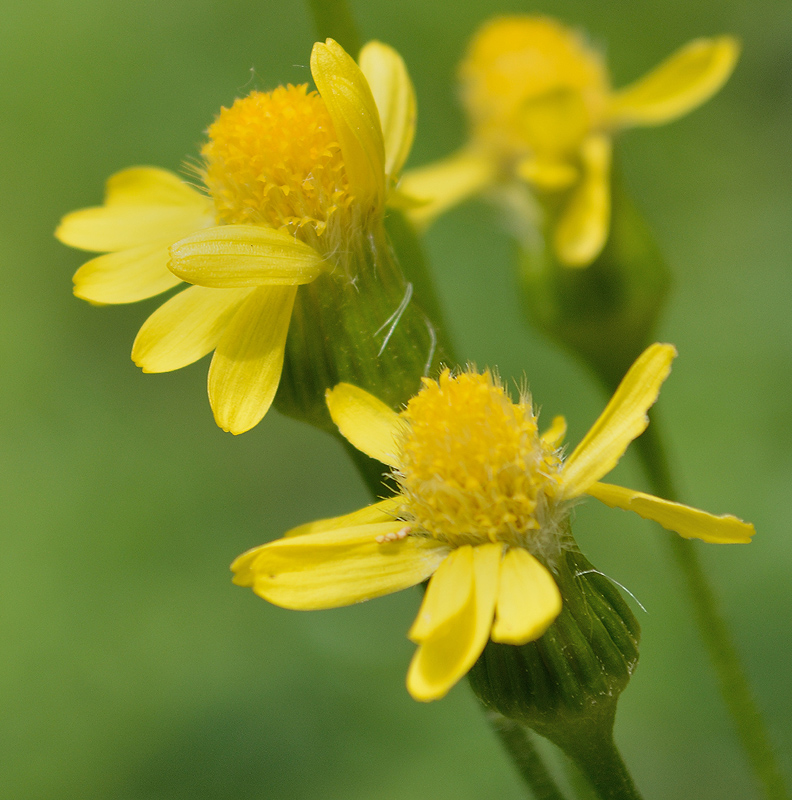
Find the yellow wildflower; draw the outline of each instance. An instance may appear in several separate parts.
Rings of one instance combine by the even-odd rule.
[[[152,167],[135,167],[116,174],[108,182],[104,206],[73,212],[64,218],[55,235],[69,246],[106,253],[84,264],[74,276],[75,295],[96,304],[128,303],[154,296],[185,281],[195,285],[176,294],[147,318],[135,341],[131,358],[146,372],[166,372],[186,366],[214,350],[208,378],[209,398],[218,426],[238,434],[256,425],[269,410],[280,380],[288,329],[298,287],[325,273],[354,284],[355,276],[351,256],[382,223],[386,202],[410,148],[414,132],[415,106],[413,89],[401,57],[389,47],[374,41],[362,48],[359,67],[336,42],[330,39],[313,47],[311,69],[318,93],[304,86],[281,86],[270,92],[253,92],[222,111],[209,129],[198,174],[204,184],[197,189],[170,172]]]
[[[702,104],[721,88],[733,70],[739,53],[738,41],[728,36],[691,41],[645,76],[623,89],[612,91],[603,59],[579,34],[550,18],[535,16],[509,16],[494,19],[484,24],[474,37],[459,71],[463,98],[470,125],[470,143],[448,159],[405,174],[401,191],[422,202],[410,211],[416,223],[424,226],[450,206],[491,187],[505,189],[526,183],[558,209],[552,238],[558,260],[569,266],[585,267],[599,254],[607,239],[610,217],[610,165],[613,134],[626,127],[656,125],[671,121]]]
[[[647,428],[647,410],[655,401],[675,355],[673,346],[655,343],[638,358],[583,441],[565,458],[559,446],[567,425],[560,416],[542,436],[529,398],[524,396],[515,404],[489,372],[442,373],[438,381],[423,378],[423,387],[399,414],[362,389],[343,383],[326,394],[331,416],[349,442],[368,456],[391,466],[399,494],[350,514],[301,526],[281,539],[251,550],[234,561],[235,583],[250,587],[264,599],[290,609],[316,609],[344,606],[406,588],[431,578],[410,638],[419,645],[409,670],[407,685],[412,696],[424,702],[442,697],[473,665],[489,640],[518,645],[538,639],[560,612],[562,599],[552,574],[562,552],[573,545],[566,521],[572,504],[583,495],[593,496],[610,506],[629,509],[681,535],[721,543],[750,541],[754,528],[732,516],[720,516],[600,481],[615,466],[631,441]]]

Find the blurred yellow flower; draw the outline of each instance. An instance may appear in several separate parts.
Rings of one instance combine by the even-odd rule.
[[[222,111],[209,129],[201,166],[196,171],[203,185],[195,188],[170,172],[152,167],[135,167],[116,174],[108,181],[104,206],[68,213],[55,233],[65,244],[104,254],[83,265],[74,276],[75,295],[96,304],[129,303],[154,296],[185,281],[194,285],[169,299],[147,319],[135,340],[131,358],[146,372],[166,372],[186,366],[214,350],[208,378],[209,399],[218,425],[236,435],[255,426],[269,410],[280,380],[287,334],[297,289],[326,272],[353,284],[355,277],[351,254],[366,246],[366,238],[382,221],[386,202],[411,146],[415,122],[414,92],[403,61],[393,49],[374,41],[362,48],[359,67],[336,42],[330,39],[313,47],[311,69],[318,93],[304,86],[281,86],[270,92],[253,92]]]
[[[682,535],[720,543],[749,542],[755,528],[731,516],[718,516],[599,480],[614,468],[631,441],[647,428],[647,410],[655,401],[675,355],[673,346],[655,343],[639,357],[588,434],[566,460],[559,448],[567,426],[560,416],[542,436],[529,398],[524,396],[515,404],[489,372],[442,373],[438,381],[424,378],[421,390],[399,414],[365,391],[344,383],[326,394],[331,416],[349,442],[368,456],[391,466],[399,494],[347,515],[303,525],[281,539],[248,551],[233,562],[234,581],[273,603],[291,609],[317,609],[344,606],[413,586],[431,577],[419,614],[408,635],[418,646],[406,682],[413,697],[424,702],[442,697],[473,665],[489,640],[518,645],[538,639],[561,611],[562,598],[551,573],[562,551],[574,546],[567,523],[570,506],[583,495],[593,496],[610,506],[628,509]]]
[[[410,214],[417,225],[426,225],[448,208],[487,188],[523,182],[560,207],[552,238],[557,258],[568,266],[585,267],[599,254],[607,238],[610,218],[610,166],[613,133],[626,127],[656,125],[674,120],[702,104],[721,88],[735,67],[740,44],[730,36],[692,40],[643,78],[620,90],[612,90],[604,60],[579,34],[550,18],[535,16],[509,16],[489,20],[475,35],[459,71],[463,100],[470,123],[470,141],[462,150],[440,162],[405,173],[400,189],[417,202]]]

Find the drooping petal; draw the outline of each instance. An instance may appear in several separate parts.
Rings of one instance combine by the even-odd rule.
[[[136,302],[159,294],[179,284],[181,280],[167,269],[169,257],[168,248],[171,242],[167,241],[105,254],[85,263],[74,275],[74,294],[80,298],[96,304],[115,304]]]
[[[553,418],[551,425],[541,436],[542,441],[550,447],[558,447],[561,443],[567,431],[567,424],[565,418],[559,415]]]
[[[638,437],[648,426],[647,410],[655,403],[662,384],[670,372],[671,363],[677,352],[672,345],[655,343],[645,350],[630,368],[603,412],[583,439],[568,458],[563,468],[559,490],[563,497],[570,499],[587,492],[590,486],[614,468],[632,440]]]
[[[573,165],[563,161],[555,161],[541,160],[534,157],[529,157],[518,163],[515,168],[518,176],[538,189],[546,191],[559,191],[570,187],[579,177],[579,171]]]
[[[467,606],[474,602],[473,547],[468,545],[452,550],[437,569],[429,583],[417,616],[408,634],[412,641],[419,644],[434,634]]]
[[[323,259],[316,250],[291,235],[275,229],[250,225],[223,225],[200,231],[173,244],[171,248],[170,270],[187,282],[213,288],[235,288],[271,285],[296,285],[309,283],[316,279],[322,270]]]
[[[292,286],[256,288],[246,299],[230,321],[218,344],[209,369],[208,383],[209,399],[218,426],[234,434],[240,434],[254,427],[264,416],[270,407],[280,381],[286,340],[297,287]]]
[[[371,599],[415,585],[429,577],[448,553],[448,547],[431,538],[410,536],[394,541],[377,542],[377,538],[397,531],[404,523],[391,521],[277,540],[240,556],[231,566],[237,574],[233,582],[242,585],[252,585],[255,592],[268,601],[286,608],[307,610],[339,607]]]
[[[610,117],[614,125],[622,126],[655,125],[671,121],[689,112],[705,102],[719,90],[729,78],[739,57],[740,45],[738,40],[729,35],[710,39],[702,38],[690,42],[677,51],[652,71],[632,84],[614,93],[610,103]]]
[[[754,526],[731,515],[716,516],[694,508],[622,487],[598,482],[589,487],[586,492],[612,508],[616,507],[635,512],[643,518],[653,520],[668,530],[673,531],[686,538],[697,538],[709,543],[749,543],[755,532]]]
[[[213,224],[212,202],[170,172],[152,167],[135,167],[117,173],[108,180],[104,205],[79,210],[66,215],[55,232],[56,237],[65,244],[89,251],[111,252],[163,241],[171,243],[203,227]]]
[[[347,383],[342,383],[326,391],[326,400],[331,417],[344,437],[355,447],[366,455],[390,466],[398,467],[398,442],[405,423],[399,415],[380,400],[364,390]]]
[[[357,525],[394,521],[398,512],[404,501],[402,496],[398,495],[365,507],[354,512],[339,516],[311,522],[295,527],[284,534],[284,538],[337,530],[343,528],[350,528]],[[406,525],[402,521],[402,526]]]
[[[494,613],[502,549],[500,544],[492,543],[473,547],[472,569],[461,559],[451,575],[446,576],[446,581],[458,582],[465,586],[472,582],[474,591],[467,593],[467,601],[454,613],[446,615],[445,621],[423,640],[413,658],[408,672],[407,685],[409,692],[416,700],[429,701],[443,697],[455,683],[470,670],[488,641]]]
[[[382,129],[376,103],[365,77],[359,67],[337,42],[328,38],[325,43],[315,43],[311,55],[311,70],[315,83],[333,121],[334,128],[340,144],[346,171],[353,195],[363,203],[369,202],[376,208],[383,207],[385,196],[385,153]]]
[[[555,250],[560,261],[571,267],[585,267],[599,255],[607,240],[610,224],[611,207],[610,194],[611,142],[605,135],[593,135],[584,142],[581,151],[582,177],[574,189],[556,225],[554,236]]]
[[[516,645],[521,645],[539,638],[560,613],[562,605],[561,594],[550,572],[529,552],[521,548],[510,548],[502,560],[496,608],[496,618],[492,628],[491,636],[494,641]]]
[[[147,373],[160,373],[179,369],[196,361],[212,351],[217,345],[225,329],[242,303],[252,290],[246,289],[217,290],[193,286],[177,294],[157,309],[146,321],[140,329],[133,345],[132,360]]]
[[[371,41],[362,48],[358,59],[360,68],[367,80],[378,109],[384,140],[386,175],[395,180],[407,158],[413,142],[416,123],[416,105],[415,92],[409,74],[402,58],[394,49],[378,41]]]
[[[407,209],[407,216],[420,229],[426,228],[445,211],[480,192],[495,181],[497,173],[496,163],[482,154],[466,150],[462,150],[447,158],[422,168],[410,170],[404,174],[399,185],[399,193],[414,202]]]

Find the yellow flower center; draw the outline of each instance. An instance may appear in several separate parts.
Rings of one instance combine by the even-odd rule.
[[[209,129],[209,140],[201,151],[206,161],[203,177],[214,200],[218,220],[227,223],[259,224],[288,230],[315,245],[319,236],[327,239],[327,230],[346,220],[352,200],[340,147],[325,103],[317,93],[307,89],[307,85],[287,85],[266,93],[256,91],[234,103],[231,108],[224,108]]]
[[[437,381],[425,379],[422,390],[411,400],[402,415],[407,423],[401,444],[400,468],[395,477],[405,498],[404,517],[415,532],[423,532],[454,545],[504,541],[548,556],[548,535],[557,542],[553,522],[556,518],[553,497],[561,462],[556,452],[542,441],[538,434],[536,417],[527,398],[514,404],[489,372],[453,375],[446,369]]]
[[[607,72],[599,55],[587,46],[577,34],[551,19],[541,17],[515,16],[495,19],[483,27],[474,38],[460,70],[463,99],[468,111],[476,142],[506,158],[522,158],[528,155],[551,161],[570,157],[578,150],[585,136],[603,123],[609,87]]]

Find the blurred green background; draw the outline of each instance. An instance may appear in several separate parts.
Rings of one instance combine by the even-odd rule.
[[[444,700],[426,706],[410,700],[403,683],[412,648],[405,635],[420,600],[416,590],[339,611],[301,613],[278,610],[230,583],[228,564],[238,553],[306,520],[355,509],[368,497],[340,447],[327,436],[272,413],[254,430],[236,439],[214,427],[205,393],[206,361],[169,375],[143,376],[128,358],[135,332],[160,301],[96,309],[71,297],[71,275],[86,257],[57,243],[51,234],[62,213],[100,201],[105,178],[125,166],[148,163],[175,170],[196,152],[219,106],[254,88],[306,81],[313,26],[301,2],[199,0],[36,0],[4,4],[0,46],[0,264],[0,327],[3,556],[0,560],[0,703],[0,794],[15,799],[169,800],[223,798],[382,798],[393,800],[523,797],[521,785],[488,730],[464,681]],[[660,333],[681,351],[660,403],[683,496],[709,511],[735,513],[755,523],[759,534],[750,546],[702,546],[785,768],[792,773],[790,478],[792,474],[792,157],[792,5],[786,0],[682,0],[543,3],[353,0],[362,35],[394,44],[405,56],[419,93],[419,126],[412,166],[445,155],[464,141],[464,123],[455,97],[454,70],[468,37],[483,19],[498,12],[541,11],[586,28],[608,55],[616,86],[636,78],[690,38],[730,31],[743,38],[744,54],[731,82],[711,103],[671,126],[627,133],[620,150],[627,183],[654,228],[674,273],[675,290]],[[617,739],[646,798],[755,798],[753,786],[715,689],[659,528],[591,502],[577,510],[575,533],[594,564],[630,589],[644,604],[642,662],[620,705]],[[528,382],[545,416],[566,413],[575,443],[606,401],[584,370],[521,324],[509,243],[488,208],[473,201],[439,221],[426,240],[453,333],[464,357]],[[627,456],[614,478],[629,485],[644,486],[635,458]]]

